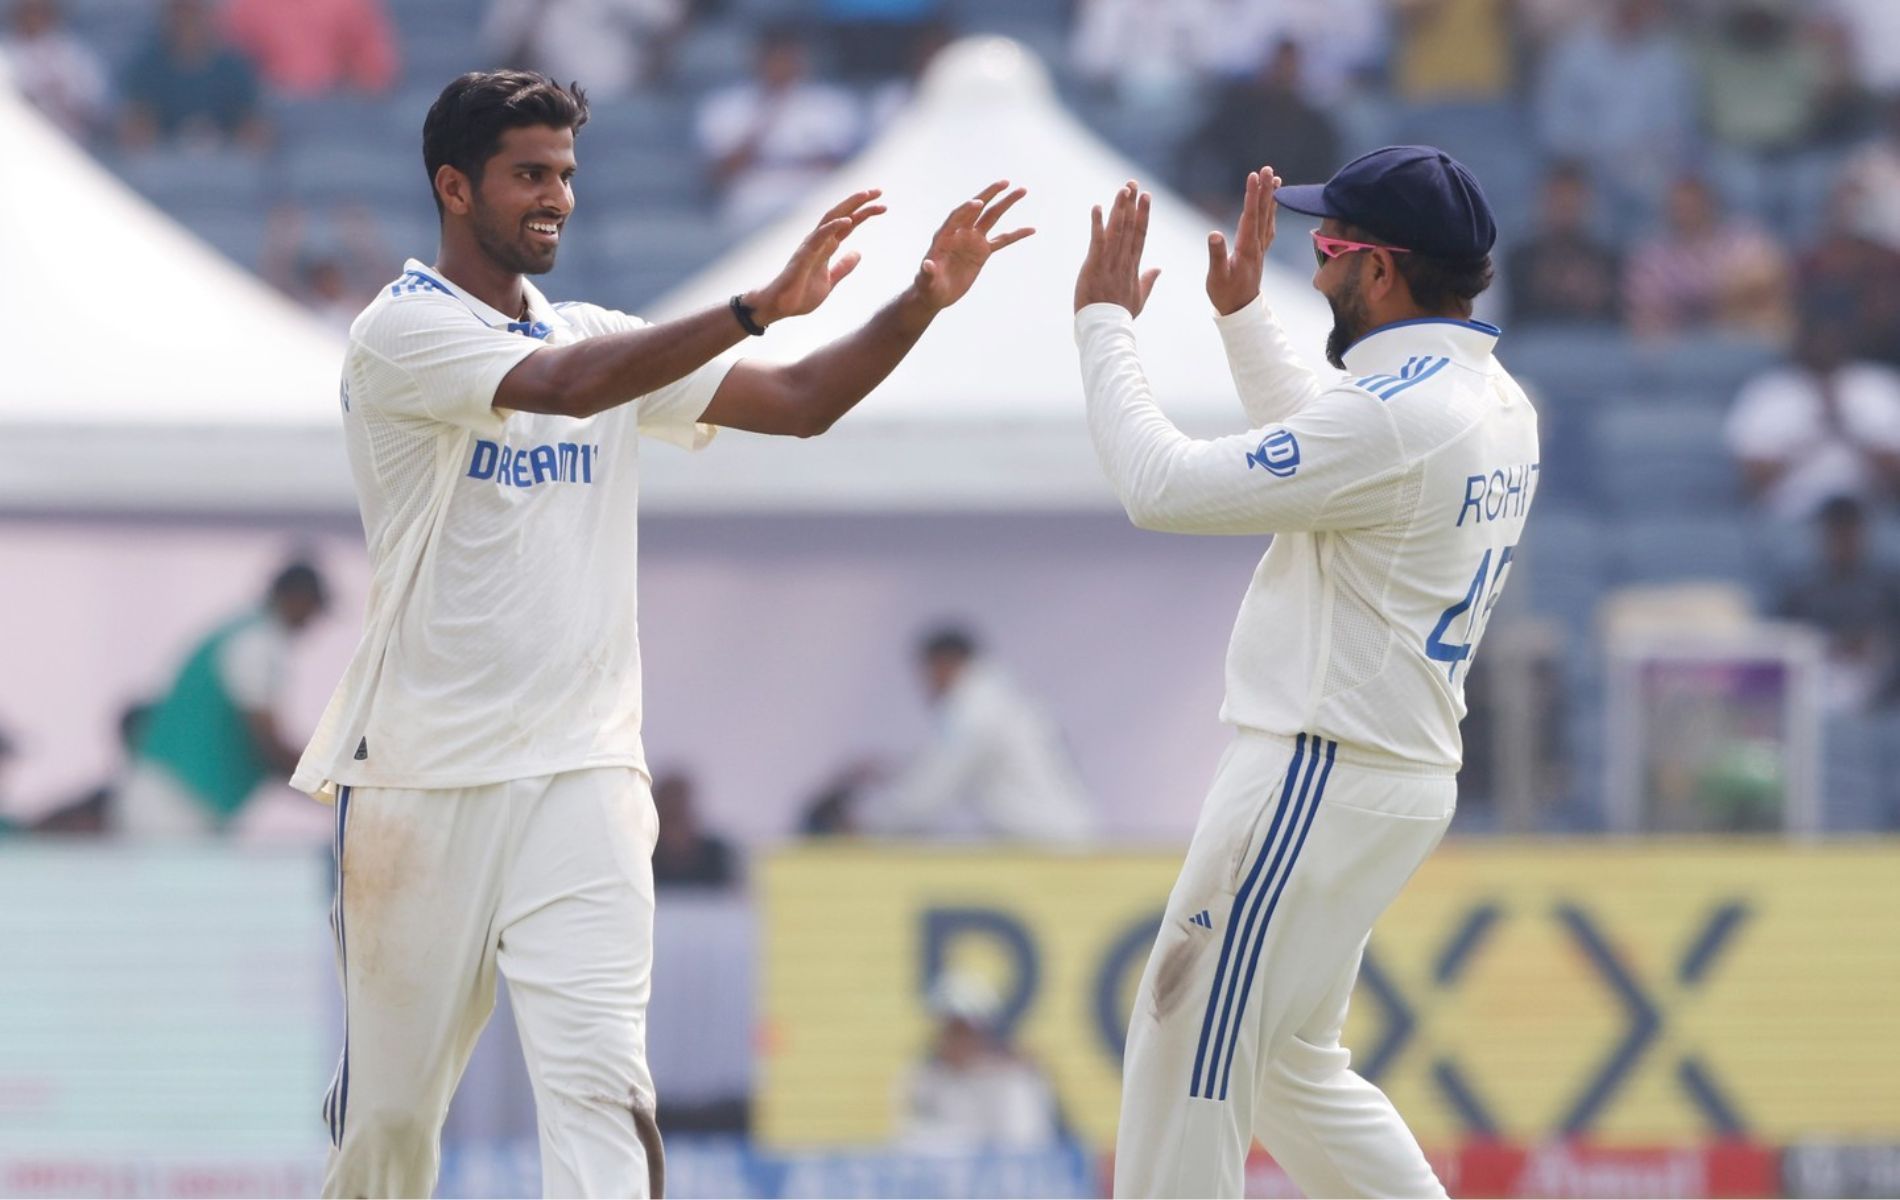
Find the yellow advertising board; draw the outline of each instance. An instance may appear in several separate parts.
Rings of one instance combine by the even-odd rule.
[[[1776,1144],[1808,1137],[1900,1141],[1900,845],[1660,842],[1452,843],[1429,861],[1375,930],[1346,1034],[1358,1067],[1390,1093],[1423,1141],[1440,1146],[1486,1134],[1521,1141],[1568,1134],[1615,1144],[1688,1142],[1728,1134]],[[903,849],[841,846],[792,849],[766,862],[761,878],[766,926],[758,1133],[775,1146],[863,1144],[889,1137],[900,1082],[930,1041],[927,988],[945,967],[984,975],[997,986],[1019,1045],[1049,1071],[1076,1131],[1104,1146],[1112,1138],[1119,1099],[1119,1055],[1127,1010],[1180,857],[1175,853],[1061,855],[1012,849]]]

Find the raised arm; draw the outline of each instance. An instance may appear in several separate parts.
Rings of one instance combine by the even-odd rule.
[[[937,313],[966,295],[992,253],[1034,233],[1026,227],[999,234],[992,233],[1002,216],[1027,193],[1021,187],[1004,194],[1009,182],[998,181],[952,211],[934,236],[912,284],[860,328],[791,364],[771,365],[746,362],[737,363],[725,377],[702,419],[708,423],[768,434],[811,436],[824,432],[882,382],[915,345]],[[833,283],[856,263],[849,255],[834,272]]]
[[[721,305],[687,317],[559,347],[546,347],[527,356],[502,380],[493,400],[495,408],[583,417],[593,415],[680,380],[745,339],[747,333],[726,305]],[[744,300],[760,321],[776,320],[813,311],[859,262],[854,251],[831,261],[846,237],[865,221],[886,210],[874,202],[880,193],[875,189],[856,192],[831,209],[799,246],[779,276],[763,288],[745,293]]]
[[[1319,397],[1326,384],[1296,355],[1261,294],[1264,258],[1275,237],[1277,212],[1274,195],[1282,181],[1268,165],[1248,175],[1243,206],[1231,250],[1220,232],[1209,233],[1207,289],[1238,395],[1251,424],[1262,425],[1285,419]]]
[[[1089,255],[1078,280],[1076,330],[1090,433],[1106,476],[1131,520],[1139,527],[1170,532],[1245,534],[1343,528],[1362,520],[1365,506],[1345,501],[1397,479],[1404,461],[1389,415],[1374,397],[1347,386],[1324,392],[1296,414],[1243,435],[1201,441],[1182,434],[1155,404],[1136,349],[1133,323],[1154,277],[1139,268],[1149,200],[1132,183],[1118,193],[1105,227],[1097,207]]]

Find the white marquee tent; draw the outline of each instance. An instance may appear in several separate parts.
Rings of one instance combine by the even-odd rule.
[[[972,296],[947,313],[885,387],[823,439],[795,446],[729,433],[697,457],[659,448],[645,457],[647,504],[672,511],[1104,509],[1112,504],[1085,437],[1070,319],[1072,281],[1086,243],[1088,206],[1108,199],[1132,169],[1064,112],[1035,58],[1008,40],[977,39],[946,50],[913,103],[871,146],[783,221],[760,233],[653,307],[656,318],[716,303],[769,279],[829,202],[859,186],[882,186],[891,209],[852,238],[866,260],[820,313],[783,325],[744,352],[789,357],[853,327],[906,284],[943,213],[993,178],[1008,177],[1032,189],[1012,215],[1040,232],[994,260]],[[10,451],[0,478],[0,511],[349,512],[354,506],[341,448],[336,397],[341,340],[148,205],[0,85],[0,157],[27,172],[19,184],[0,191],[0,253],[13,285],[0,291],[0,327],[9,331],[9,368],[0,378],[0,443]],[[1143,353],[1164,406],[1197,432],[1239,428],[1240,417],[1201,290],[1206,227],[1186,202],[1158,193],[1149,254],[1165,275],[1140,328]],[[1304,281],[1269,264],[1268,292],[1297,345],[1319,347],[1328,323],[1325,306]]]
[[[126,187],[23,102],[0,77],[0,161],[8,162],[8,186],[0,189],[0,261],[9,276],[0,293],[0,331],[8,352],[0,381],[0,444],[7,448],[8,469],[0,472],[0,511],[297,508],[350,502],[336,414],[342,341],[257,279],[225,260]]]

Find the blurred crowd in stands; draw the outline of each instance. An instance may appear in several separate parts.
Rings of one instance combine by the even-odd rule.
[[[475,66],[524,65],[584,84],[597,108],[582,145],[584,196],[602,239],[565,285],[626,308],[648,299],[798,200],[900,112],[935,51],[965,33],[1015,36],[1046,60],[1062,98],[1096,133],[1220,221],[1229,218],[1246,171],[1268,161],[1291,181],[1320,180],[1353,155],[1396,140],[1439,143],[1475,167],[1503,219],[1496,285],[1479,313],[1507,326],[1502,357],[1540,393],[1547,437],[1542,493],[1554,574],[1582,600],[1544,590],[1533,603],[1587,643],[1591,601],[1608,588],[1683,570],[1736,577],[1760,611],[1812,624],[1828,639],[1830,712],[1855,716],[1900,708],[1900,536],[1900,2],[1874,0],[485,0],[170,0],[1,0],[0,55],[21,92],[136,186],[338,329],[409,252],[429,256],[433,226],[416,146],[422,111],[450,75]]]

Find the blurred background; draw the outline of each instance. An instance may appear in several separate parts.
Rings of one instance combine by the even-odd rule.
[[[1453,835],[1377,929],[1348,1030],[1358,1067],[1395,1096],[1456,1195],[1900,1196],[1900,373],[1900,3],[1849,0],[0,0],[0,330],[0,939],[0,1196],[313,1194],[326,1147],[319,1107],[342,1027],[327,931],[330,812],[280,786],[356,641],[368,572],[333,405],[348,322],[412,257],[432,261],[436,229],[419,147],[422,114],[446,80],[472,67],[531,66],[588,88],[575,220],[545,292],[663,318],[766,281],[816,213],[856,186],[884,186],[893,211],[860,235],[867,262],[821,313],[764,339],[759,353],[787,355],[856,323],[906,280],[941,213],[996,176],[1027,184],[1038,236],[999,260],[889,384],[824,440],[779,446],[728,433],[697,457],[659,447],[644,458],[641,605],[649,751],[663,823],[651,1045],[675,1195],[1105,1195],[1126,1007],[1226,732],[1217,720],[1225,639],[1262,542],[1142,534],[1122,519],[1088,452],[1067,318],[1089,205],[1132,176],[1159,191],[1151,255],[1166,274],[1139,331],[1163,405],[1196,433],[1243,427],[1199,286],[1206,230],[1231,223],[1248,169],[1311,182],[1379,144],[1432,142],[1477,171],[1500,218],[1497,280],[1477,314],[1505,327],[1499,355],[1539,402],[1544,448],[1525,548],[1469,680],[1465,767]],[[538,1191],[532,1102],[503,996],[445,1129],[444,1196]],[[1329,317],[1310,287],[1306,224],[1289,218],[1273,251],[1267,299],[1316,362]],[[1262,1155],[1250,1191],[1294,1194]],[[236,744],[274,766],[264,779],[232,767]]]

